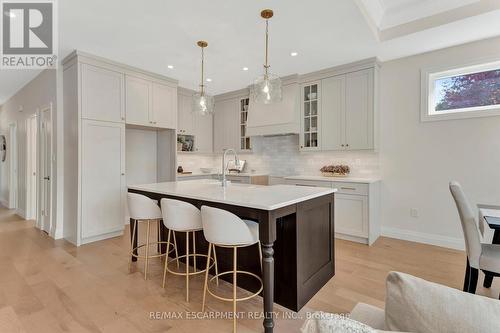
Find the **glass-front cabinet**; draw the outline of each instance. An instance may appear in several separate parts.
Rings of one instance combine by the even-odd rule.
[[[303,84],[301,88],[301,121],[300,150],[320,150],[320,90],[320,82],[314,82],[312,83]]]
[[[240,101],[240,150],[243,151],[248,151],[252,149],[251,146],[251,139],[247,134],[247,124],[248,114],[249,102],[249,98],[242,98]]]

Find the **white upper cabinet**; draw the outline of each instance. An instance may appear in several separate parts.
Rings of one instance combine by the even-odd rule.
[[[188,93],[178,93],[178,123],[177,130],[178,134],[189,135],[194,135],[195,130],[193,113],[192,112],[192,96]]]
[[[87,119],[116,122],[124,123],[125,119],[124,94],[124,76],[122,73],[87,64],[81,64],[81,106],[82,118]]]
[[[302,109],[301,150],[370,150],[375,149],[375,92],[374,68],[370,68],[325,78],[318,82],[307,83],[302,85]]]
[[[240,102],[240,97],[216,101],[215,105],[214,126],[214,152],[222,152],[223,149],[238,149],[240,146],[240,114],[239,110]]]
[[[312,83],[303,84],[301,91],[302,91],[301,106],[301,118],[300,147],[301,150],[317,150],[321,149],[320,142],[321,144],[321,109],[320,100],[321,82],[314,82]]]
[[[152,124],[150,113],[151,105],[152,83],[148,80],[128,75],[126,77],[126,122],[129,124],[147,126],[151,126]]]
[[[322,80],[322,97],[321,101],[322,105],[322,121],[321,125],[322,137],[322,149],[327,150],[340,150],[344,141],[344,133],[345,99],[345,86],[346,80],[344,75],[340,75]]]
[[[154,82],[152,84],[152,108],[150,117],[156,127],[174,129],[172,128],[177,128],[177,89],[178,88],[163,84]]]
[[[177,122],[177,88],[168,85],[155,82],[151,80],[130,75],[126,75],[126,120],[127,124],[151,127],[160,128],[176,128]]]
[[[213,153],[213,115],[194,115],[195,141],[194,143],[195,147],[195,151],[201,153]]]
[[[373,69],[369,69],[352,73],[346,74],[345,121],[345,144],[347,149],[355,150],[368,149],[374,149],[374,73]]]

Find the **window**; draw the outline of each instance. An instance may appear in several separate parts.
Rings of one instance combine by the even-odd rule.
[[[421,117],[422,121],[452,119],[486,116],[500,115],[500,61],[483,64],[475,65],[460,68],[446,69],[439,71],[422,71],[422,112]]]

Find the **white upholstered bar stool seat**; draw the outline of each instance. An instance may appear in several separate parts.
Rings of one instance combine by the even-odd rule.
[[[160,253],[155,255],[149,255],[150,246],[154,245],[167,244],[164,242],[160,241],[160,222],[162,218],[161,210],[157,203],[157,201],[140,194],[132,193],[128,193],[127,197],[129,213],[131,219],[135,220],[132,232],[132,241],[129,265],[129,270],[132,257],[145,259],[144,277],[147,279],[147,272],[150,258],[160,257],[168,255]],[[134,248],[134,244],[139,221],[140,222],[147,222],[147,234],[145,243],[141,244]],[[158,241],[154,242],[150,242],[150,222],[157,222]],[[141,247],[145,247],[145,255],[143,256],[135,254]],[[172,249],[166,252],[174,251]]]
[[[166,228],[168,228],[167,244],[169,245],[172,233],[175,237],[175,232],[182,232],[186,233],[186,245],[185,254],[180,256],[176,253],[176,257],[169,261],[168,256],[165,262],[163,280],[162,286],[165,287],[167,272],[176,275],[185,276],[186,282],[186,301],[189,302],[189,276],[205,273],[205,269],[201,270],[197,270],[196,262],[198,257],[204,257],[207,261],[207,270],[216,265],[215,252],[214,258],[208,259],[210,257],[204,254],[196,254],[196,232],[203,229],[200,210],[192,204],[183,201],[164,198],[161,201],[161,209],[163,217],[163,222]],[[176,271],[171,269],[169,265],[172,261],[176,261],[179,269],[179,259],[185,258],[185,272]],[[190,272],[189,266],[191,258],[195,270]],[[190,251],[190,233],[192,233],[192,254]]]
[[[236,302],[250,299],[256,296],[262,291],[263,287],[262,281],[260,277],[254,273],[240,270],[237,269],[237,248],[246,247],[258,244],[260,265],[262,270],[262,255],[259,237],[259,226],[256,222],[242,219],[230,212],[220,209],[206,206],[202,206],[201,210],[204,236],[209,243],[208,256],[210,257],[212,249],[214,252],[216,246],[222,247],[233,248],[233,270],[225,272],[218,273],[209,280],[212,281],[223,275],[233,274],[233,298],[225,298],[217,295],[208,288],[208,268],[205,273],[205,280],[203,296],[202,313],[204,309],[207,292],[214,297],[220,300],[233,302],[233,332],[236,332]],[[260,283],[260,287],[258,291],[246,297],[237,297],[237,274],[243,274],[251,276],[257,279]]]
[[[475,293],[477,285],[478,275],[478,270],[482,270],[485,274],[485,280],[484,287],[491,287],[491,280],[495,277],[500,276],[500,244],[485,244],[480,242],[480,235],[473,211],[460,184],[454,181],[449,184],[450,191],[455,201],[457,209],[459,214],[464,236],[467,260],[463,291],[471,293]]]

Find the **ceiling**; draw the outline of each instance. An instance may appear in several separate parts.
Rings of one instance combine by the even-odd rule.
[[[208,85],[209,92],[217,94],[246,87],[261,73],[264,54],[264,34],[265,24],[259,15],[261,8],[273,8],[276,14],[270,21],[270,57],[271,71],[281,76],[297,73],[305,73],[337,65],[377,56],[382,60],[411,55],[479,39],[500,35],[500,9],[405,34],[399,34],[394,38],[381,40],[378,35],[382,20],[399,13],[400,20],[392,22],[406,22],[413,18],[400,13],[418,12],[420,16],[433,15],[435,11],[423,10],[431,3],[451,3],[447,0],[285,0],[213,0],[209,1],[189,0],[150,0],[143,2],[132,0],[65,0],[59,2],[60,59],[77,49],[171,77],[179,80],[182,87],[196,88],[199,83],[200,51],[195,42],[203,38],[210,44],[206,50],[206,77],[213,79]],[[0,104],[35,76],[36,72],[4,70],[0,72]],[[377,9],[367,9],[364,3],[377,3]],[[480,0],[452,0],[455,4]],[[378,27],[372,28],[378,14]],[[298,57],[290,56],[291,51],[298,52]],[[456,31],[468,31],[458,35]],[[248,67],[249,71],[243,71],[242,67]],[[431,29],[438,29],[439,35]]]

